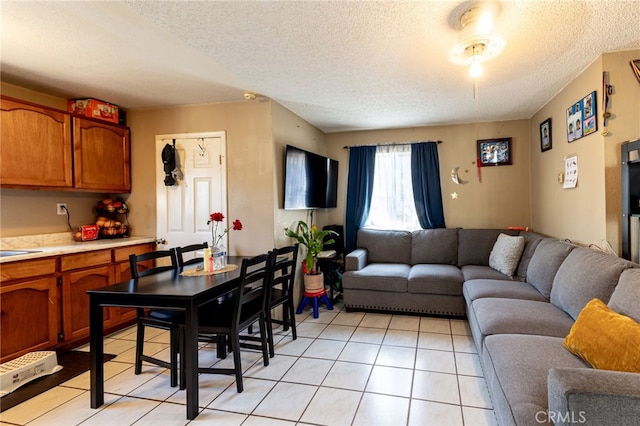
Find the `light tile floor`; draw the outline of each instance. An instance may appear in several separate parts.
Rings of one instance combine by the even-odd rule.
[[[277,329],[276,355],[265,368],[258,353],[243,349],[244,393],[238,393],[232,376],[201,374],[199,381],[201,414],[193,421],[186,421],[185,392],[169,386],[169,375],[166,369],[146,365],[141,376],[133,374],[133,358],[135,347],[135,326],[105,337],[105,352],[118,355],[115,359],[105,364],[105,406],[91,410],[89,402],[89,372],[85,373],[0,414],[0,425],[175,425],[196,424],[243,425],[495,425],[496,421],[467,321],[458,319],[365,313],[347,313],[339,303],[333,311],[321,310],[319,319],[313,319],[309,311],[295,317],[298,324],[298,340],[292,340],[290,333]],[[145,351],[168,358],[168,334],[148,327]],[[232,358],[217,360],[214,347],[207,345],[201,348],[199,358],[200,365],[232,364]]]

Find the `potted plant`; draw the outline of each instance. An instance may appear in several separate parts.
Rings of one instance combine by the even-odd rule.
[[[317,268],[317,256],[322,250],[325,244],[331,244],[335,241],[332,239],[325,240],[326,237],[337,233],[327,230],[318,230],[315,225],[309,226],[303,221],[298,221],[295,231],[289,228],[285,228],[285,233],[288,237],[296,239],[299,243],[307,248],[305,259],[302,264],[305,282],[305,291],[318,291],[324,288],[323,274]]]

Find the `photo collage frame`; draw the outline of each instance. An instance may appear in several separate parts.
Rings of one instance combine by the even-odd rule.
[[[596,92],[594,91],[589,94],[575,103],[567,109],[566,115],[567,121],[567,138],[568,142],[573,142],[581,138],[597,131],[597,119],[596,96]]]

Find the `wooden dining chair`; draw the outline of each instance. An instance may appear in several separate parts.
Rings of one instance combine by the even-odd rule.
[[[291,327],[293,340],[297,340],[293,294],[299,244],[274,249],[276,256],[275,262],[272,271],[270,282],[269,300],[267,306],[266,315],[269,349],[271,358],[275,355],[273,333],[273,323],[280,324],[283,326],[283,330],[286,331]],[[273,319],[272,310],[282,305],[282,319]]]
[[[185,266],[199,263],[203,262],[203,257],[192,257],[185,260],[185,255],[193,253],[205,249],[209,246],[207,242],[197,244],[193,244],[182,247],[177,247],[175,248],[177,259],[178,267],[182,268]]]
[[[184,312],[180,310],[151,309],[146,312],[141,308],[137,308],[137,329],[135,363],[134,373],[137,375],[141,373],[142,363],[144,361],[166,368],[170,369],[170,381],[172,388],[178,385],[178,354],[180,347],[180,324],[184,323]],[[129,256],[132,277],[133,279],[168,271],[177,272],[178,266],[175,249],[149,252],[138,255],[133,254]],[[144,354],[145,326],[168,330],[170,335],[170,358],[169,362]],[[148,267],[149,262],[153,262],[153,266]]]
[[[237,390],[240,394],[243,390],[242,369],[240,353],[240,348],[247,348],[261,351],[264,365],[269,366],[268,337],[265,315],[269,291],[270,279],[275,258],[275,252],[270,252],[247,259],[243,259],[238,283],[229,293],[228,297],[219,298],[199,308],[198,327],[198,339],[202,341],[216,342],[218,346],[228,343],[233,356],[234,368],[199,367],[199,373],[235,375]],[[259,326],[259,335],[253,335],[241,333],[256,321]],[[181,367],[181,387],[185,385],[185,369]]]

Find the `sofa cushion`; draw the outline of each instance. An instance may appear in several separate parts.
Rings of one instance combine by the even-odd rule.
[[[374,263],[368,265],[361,270],[345,272],[343,276],[343,286],[355,289],[396,292],[407,292],[407,282],[411,266],[403,264],[378,264]]]
[[[640,324],[632,319],[613,311],[600,300],[596,298],[587,303],[579,315],[569,334],[565,339],[563,343],[567,349],[595,368],[609,370],[640,373]]]
[[[640,322],[640,268],[632,268],[624,271],[621,275],[608,304],[611,309],[619,313],[634,319],[635,321]]]
[[[466,281],[463,286],[463,294],[467,302],[470,303],[477,299],[486,298],[504,298],[513,299],[532,300],[536,301],[547,302],[544,296],[538,292],[536,288],[527,283],[518,281],[495,280],[489,279],[475,279]]]
[[[554,278],[561,264],[575,247],[562,241],[550,238],[544,238],[538,245],[530,261],[527,271],[527,282],[537,288],[540,293],[549,299]]]
[[[411,251],[411,265],[422,264],[441,264],[456,265],[458,258],[458,233],[457,229],[425,229],[412,232]]]
[[[394,231],[380,230],[362,229],[358,231],[357,242],[357,247],[367,249],[368,263],[389,263],[410,264],[411,260],[411,233],[408,231]]]
[[[413,293],[440,294],[462,296],[462,287],[464,280],[463,274],[458,267],[452,265],[434,264],[419,264],[411,267],[408,279],[408,292]]]
[[[548,302],[501,298],[481,298],[473,301],[469,308],[470,325],[475,343],[482,345],[485,336],[499,334],[515,334],[544,335],[564,338],[569,332],[574,322],[572,318],[563,311]]]
[[[591,299],[598,298],[607,304],[622,272],[632,266],[631,262],[603,252],[583,247],[577,247],[569,254],[558,270],[554,279],[550,299],[551,303],[563,310],[576,319],[580,312]]]
[[[544,236],[533,232],[525,231],[519,234],[524,238],[525,242],[525,247],[523,251],[522,255],[515,274],[516,278],[521,281],[526,281],[528,268],[531,259],[539,243],[543,240]]]
[[[505,233],[509,235],[518,235],[518,231],[494,229],[458,229],[458,266],[471,265],[480,265],[489,266],[489,255],[500,233]]]
[[[474,265],[465,265],[460,268],[464,276],[465,281],[477,279],[487,279],[504,280],[510,282],[514,280],[505,275],[488,266]]]
[[[524,249],[524,237],[518,236],[512,236],[500,233],[490,253],[489,260],[489,266],[509,277],[513,277],[515,271],[517,267]]]
[[[585,368],[586,364],[566,350],[562,344],[563,338],[558,337],[502,334],[490,336],[486,338],[481,357],[486,382],[491,394],[495,414],[500,425],[530,425],[545,424],[549,419],[546,412],[548,404],[548,387],[547,380],[549,369],[556,367]]]

